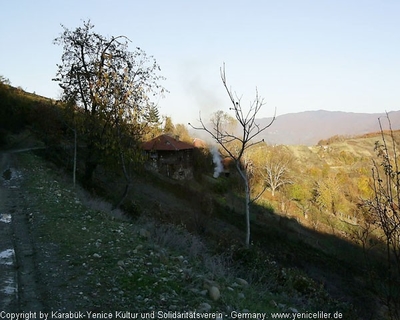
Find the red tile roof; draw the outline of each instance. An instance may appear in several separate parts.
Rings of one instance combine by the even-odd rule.
[[[149,141],[145,142],[142,146],[144,150],[149,151],[155,150],[158,151],[177,151],[182,150],[193,149],[194,147],[193,145],[182,141],[179,141],[170,136],[166,134],[163,134]]]
[[[205,141],[198,138],[195,138],[193,141],[193,146],[197,148],[205,148],[207,147],[207,143]]]

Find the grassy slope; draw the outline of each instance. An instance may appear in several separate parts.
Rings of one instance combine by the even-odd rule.
[[[279,268],[274,261],[266,259],[267,267],[271,272],[270,287],[254,283],[243,285],[236,278],[226,257],[210,255],[201,240],[176,227],[168,226],[157,226],[152,221],[133,222],[113,218],[108,211],[108,205],[99,200],[89,201],[82,192],[77,192],[66,179],[61,179],[58,171],[32,154],[20,154],[19,158],[24,178],[24,189],[27,190],[26,200],[29,205],[31,228],[35,238],[39,261],[39,271],[45,287],[44,292],[49,309],[66,308],[66,300],[68,306],[77,310],[89,310],[102,311],[127,310],[133,306],[135,311],[168,310],[175,311],[202,310],[211,306],[211,311],[220,311],[224,312],[248,310],[255,312],[287,311],[291,307],[301,310],[328,310],[327,299],[319,303],[318,299],[326,295],[321,288],[298,272]],[[206,290],[209,284],[214,284],[220,288],[221,297],[217,302],[210,299]],[[276,282],[278,277],[282,278],[277,291]]]
[[[93,202],[103,210],[92,209],[86,206],[79,193],[72,189],[71,185],[60,178],[60,174],[37,157],[30,154],[20,155],[23,172],[25,188],[29,189],[29,200],[33,223],[32,227],[39,250],[52,245],[56,248],[53,252],[60,261],[64,261],[67,268],[73,270],[69,276],[67,289],[76,291],[76,307],[85,309],[112,310],[126,310],[134,304],[136,311],[163,310],[193,310],[201,308],[201,303],[209,303],[213,311],[241,310],[246,308],[256,311],[271,311],[278,309],[271,304],[272,300],[287,302],[285,298],[270,294],[264,290],[255,286],[242,286],[225,267],[223,258],[209,256],[199,239],[188,235],[185,231],[166,226],[157,227],[150,221],[139,224],[113,218],[107,211],[107,205],[98,200]],[[208,298],[204,291],[206,282],[217,282],[223,297],[215,302]],[[52,282],[50,277],[45,277],[46,281]],[[58,300],[49,303],[57,304]]]
[[[253,280],[249,287],[243,287],[237,284],[234,273],[228,270],[226,258],[211,256],[201,243],[184,231],[169,227],[162,227],[163,232],[152,222],[132,223],[111,219],[106,209],[94,210],[83,204],[82,195],[72,190],[70,184],[59,179],[59,172],[55,172],[39,159],[24,156],[21,160],[25,165],[27,184],[30,188],[29,204],[34,208],[35,216],[33,227],[42,256],[52,256],[47,261],[56,265],[64,260],[63,269],[68,270],[64,280],[61,276],[64,271],[51,272],[41,265],[41,274],[53,274],[53,277],[47,277],[47,288],[59,287],[59,295],[48,294],[49,307],[65,307],[66,295],[61,288],[70,288],[70,300],[76,307],[102,310],[128,307],[134,303],[138,310],[148,310],[152,307],[169,309],[180,308],[200,309],[203,302],[211,305],[211,310],[228,311],[232,309],[238,310],[265,311],[287,310],[292,307],[302,310],[325,310],[336,308],[340,310],[347,310],[347,306],[340,306],[326,295],[324,289],[297,270],[279,267],[272,258],[265,258],[265,273],[269,275],[262,285]],[[334,167],[343,166],[338,157],[342,151],[354,154],[360,159],[365,160],[373,153],[373,145],[377,138],[374,136],[363,139],[352,139],[331,143],[329,152],[322,151],[320,147],[291,147],[302,163],[318,166],[327,165]],[[222,292],[222,298],[216,302],[212,302],[204,291],[204,282],[216,281]],[[332,262],[336,264],[341,262],[318,252],[310,252],[304,247],[303,257]],[[303,249],[296,236],[292,238],[290,234],[284,241],[285,251],[295,250],[299,252]],[[330,237],[316,243],[331,249],[336,243],[329,245]],[[152,234],[150,238],[139,236],[140,228],[144,228]],[[262,237],[274,237],[275,233],[266,233],[264,229]],[[280,241],[275,239],[274,244],[280,252]],[[191,243],[188,251],[186,243]],[[320,268],[326,267],[321,263]]]

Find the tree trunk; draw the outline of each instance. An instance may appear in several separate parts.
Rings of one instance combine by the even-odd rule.
[[[112,209],[114,210],[115,209],[119,209],[122,204],[126,198],[129,192],[131,185],[131,183],[127,183],[125,186],[125,189],[121,198],[118,203],[114,206],[113,207]]]
[[[250,227],[250,189],[248,179],[246,173],[240,167],[240,163],[236,162],[236,168],[238,172],[243,180],[245,187],[245,206],[246,214],[245,212],[246,218],[246,237],[245,241],[246,247],[250,247],[250,236],[251,232]]]
[[[116,122],[118,138],[119,156],[121,163],[122,170],[126,181],[125,189],[123,194],[120,200],[113,209],[116,209],[120,207],[127,196],[131,186],[131,178],[127,170],[125,158],[124,151],[121,144],[122,138],[121,129],[119,121],[119,119],[117,116]]]
[[[246,198],[245,196],[246,202],[246,243],[245,241],[246,247],[249,247],[250,245],[250,190],[248,180],[246,176],[245,183],[245,190]]]
[[[98,164],[95,161],[87,159],[85,163],[85,169],[84,180],[84,184],[87,186],[91,186],[93,181],[93,174]]]
[[[83,184],[87,187],[92,187],[93,181],[93,175],[99,163],[96,156],[99,153],[93,141],[94,139],[92,138],[87,147],[87,148],[85,156],[85,170]]]
[[[78,130],[74,129],[74,152],[73,169],[73,185],[75,188],[76,184],[76,177],[77,159],[77,131]]]

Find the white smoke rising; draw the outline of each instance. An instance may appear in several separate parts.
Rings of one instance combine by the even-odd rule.
[[[217,148],[215,146],[210,149],[213,156],[213,162],[215,165],[213,177],[216,178],[218,178],[220,174],[223,170],[222,160],[219,152]]]

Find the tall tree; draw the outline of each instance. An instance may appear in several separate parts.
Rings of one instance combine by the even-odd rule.
[[[171,117],[167,116],[165,116],[164,119],[164,124],[163,133],[173,135],[175,130],[175,125],[174,125]]]
[[[194,142],[190,135],[187,128],[184,124],[176,124],[175,127],[174,134],[177,139],[183,141],[190,143]]]
[[[257,115],[261,109],[265,104],[264,99],[260,97],[257,89],[254,100],[250,102],[249,110],[245,111],[242,106],[241,100],[233,90],[228,85],[225,70],[225,65],[220,70],[221,79],[230,101],[232,105],[230,109],[234,113],[234,117],[237,121],[240,133],[230,131],[231,125],[230,117],[226,116],[224,112],[217,112],[211,120],[211,128],[205,124],[200,115],[200,127],[195,127],[190,124],[194,129],[198,129],[206,131],[227,154],[232,159],[244,185],[245,199],[246,234],[245,245],[250,246],[250,205],[253,200],[251,197],[251,189],[248,175],[246,169],[242,162],[246,150],[252,146],[263,141],[258,139],[257,136],[273,124],[275,118],[275,114],[268,124],[261,126],[256,122]]]
[[[149,97],[164,91],[163,87],[158,84],[159,80],[164,79],[157,74],[160,69],[155,60],[138,47],[132,52],[128,50],[129,39],[125,36],[105,37],[93,31],[94,25],[88,21],[83,23],[83,27],[78,27],[74,30],[70,30],[63,26],[64,32],[54,40],[55,44],[63,46],[63,52],[55,79],[63,90],[63,99],[67,101],[74,101],[78,107],[82,109],[84,116],[83,135],[86,139],[85,174],[85,181],[90,183],[95,169],[102,159],[105,153],[113,153],[113,148],[119,149],[121,145],[116,139],[120,138],[118,131],[123,123],[130,124],[141,124],[153,106]]]
[[[160,118],[159,111],[156,105],[151,105],[153,106],[150,106],[148,114],[146,117],[146,121],[152,126],[154,125],[158,126],[160,123]]]

